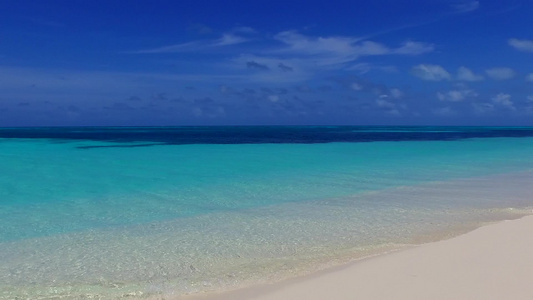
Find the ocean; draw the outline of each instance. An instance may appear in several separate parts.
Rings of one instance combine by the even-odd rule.
[[[0,128],[0,299],[143,299],[153,297],[167,298],[208,291],[220,291],[295,277],[365,257],[457,235],[487,223],[532,214],[533,204],[533,127],[409,127],[295,126],[291,127],[83,127],[61,128]]]

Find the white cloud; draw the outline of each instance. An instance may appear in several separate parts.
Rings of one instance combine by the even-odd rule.
[[[474,73],[469,69],[463,66],[461,66],[458,70],[457,74],[457,78],[458,80],[467,81],[479,81],[484,79],[484,77],[480,75],[478,75]]]
[[[516,74],[514,70],[510,68],[504,67],[500,67],[502,68],[495,68],[487,69],[486,72],[489,77],[495,80],[505,80],[513,78]]]
[[[233,34],[227,33],[228,34],[223,34],[223,36],[214,42],[211,46],[224,46],[238,44],[248,41],[244,38]]]
[[[382,94],[378,96],[378,97],[375,101],[376,106],[384,111],[386,114],[394,116],[401,116],[400,110],[405,110],[407,109],[406,105],[398,103],[388,100],[391,97],[387,94]]]
[[[305,36],[295,31],[286,31],[278,33],[273,37],[275,39],[287,45],[289,47],[282,50],[286,52],[295,52],[309,54],[330,54],[332,53],[346,55],[350,55],[354,52],[353,45],[359,40],[354,38],[340,37],[334,37],[322,38],[324,37],[313,38]]]
[[[402,91],[396,88],[394,88],[390,90],[390,95],[394,98],[399,99],[397,98],[402,98],[404,94]]]
[[[390,115],[398,117],[402,115],[401,114],[399,110],[395,109],[389,109],[391,110],[387,110],[386,112],[389,116]]]
[[[527,95],[527,102],[533,103],[533,95],[529,95],[528,97]]]
[[[342,69],[348,71],[352,69],[363,73],[372,70],[391,72],[396,71],[395,67],[366,64],[356,65],[358,58],[365,56],[390,55],[420,55],[434,50],[433,45],[414,41],[408,41],[396,47],[390,47],[384,44],[349,36],[310,36],[294,31],[286,31],[280,32],[270,37],[261,39],[255,30],[249,27],[236,27],[213,39],[205,39],[161,47],[130,52],[138,54],[179,53],[199,52],[203,55],[211,55],[215,53],[220,53],[219,48],[237,45],[222,52],[226,59],[213,64],[197,62],[206,66],[211,73],[224,74],[239,74],[246,77],[247,81],[256,82],[283,83],[304,81],[324,72]],[[247,66],[264,67],[261,69],[270,71],[251,73]]]
[[[398,72],[397,68],[395,66],[387,65],[376,65],[368,63],[358,63],[346,68],[346,70],[351,70],[356,71],[361,74],[365,74],[373,70],[378,70],[380,71],[389,73]]]
[[[533,73],[531,73],[526,76],[526,81],[528,81],[533,82]]]
[[[433,45],[419,42],[408,41],[398,48],[390,48],[382,44],[371,41],[364,41],[360,39],[352,37],[341,37],[337,36],[327,37],[314,37],[306,36],[296,31],[284,31],[275,35],[274,39],[283,43],[286,47],[273,51],[276,53],[288,53],[298,55],[314,56],[315,62],[321,65],[343,64],[355,60],[361,56],[384,55],[390,55],[394,54],[401,55],[417,55],[433,51],[434,49]]]
[[[438,65],[424,64],[420,64],[412,68],[412,74],[424,80],[434,81],[449,80],[451,79],[451,75],[442,67]]]
[[[378,99],[376,99],[376,105],[381,108],[394,109],[395,109],[396,105],[390,101],[384,100],[387,97],[381,97]],[[387,95],[383,95],[381,96],[385,96]]]
[[[441,116],[448,117],[457,115],[457,112],[452,109],[449,107],[444,107],[435,109],[432,110],[433,114]]]
[[[170,53],[189,52],[202,50],[202,49],[240,44],[248,41],[248,39],[239,36],[232,33],[225,33],[220,38],[213,40],[202,40],[173,45],[144,50],[134,51],[130,53],[139,54],[149,54],[166,53]]]
[[[512,38],[508,40],[508,44],[516,49],[520,51],[529,52],[533,52],[533,40],[521,40]]]
[[[417,55],[426,53],[431,52],[434,50],[434,45],[425,43],[409,41],[405,42],[402,46],[392,51],[396,54]]]
[[[279,95],[269,95],[268,98],[269,101],[274,102],[278,102],[280,98]]]
[[[199,107],[197,106],[192,108],[192,112],[193,116],[200,118],[205,117],[209,118],[213,118],[222,117],[226,115],[226,112],[223,106],[216,106],[203,107]]]
[[[364,41],[362,42],[357,44],[352,47],[352,55],[360,56],[381,55],[390,54],[391,50],[387,47],[381,44],[371,41]]]
[[[503,93],[499,93],[499,94],[492,98],[492,102],[498,105],[500,105],[512,110],[515,110],[514,104],[511,100],[511,95]]]
[[[475,103],[473,104],[474,112],[477,114],[483,114],[492,112],[494,109],[494,105],[490,103]]]
[[[452,7],[456,10],[457,13],[464,13],[472,11],[479,9],[480,5],[480,2],[478,1],[469,1],[462,3],[453,5]]]
[[[363,86],[361,84],[357,83],[352,83],[350,86],[350,88],[354,90],[359,91],[363,89]]]
[[[194,42],[190,42],[179,44],[167,46],[143,50],[133,51],[130,53],[139,54],[143,54],[162,53],[166,53],[183,52],[192,51],[201,47],[204,43],[197,41],[192,41]]]
[[[212,55],[219,52],[226,58],[216,63],[208,64],[204,61],[197,61],[211,73],[224,74],[246,74],[248,81],[263,82],[297,82],[312,78],[321,72],[325,72],[342,69],[346,71],[355,70],[363,73],[372,70],[391,72],[398,71],[392,66],[383,66],[371,64],[356,64],[358,59],[364,56],[393,55],[418,55],[434,51],[434,46],[430,44],[416,41],[407,41],[396,47],[391,47],[381,43],[349,36],[312,36],[303,34],[297,31],[283,31],[267,38],[261,38],[253,28],[247,27],[235,27],[212,39],[205,39],[161,47],[130,52],[138,54],[181,53],[201,52],[202,55]],[[255,74],[251,74],[246,66],[253,66],[249,63],[254,63],[255,67],[264,66],[262,70],[270,71]],[[223,47],[229,47],[224,51],[218,51]]]
[[[477,95],[476,91],[470,90],[452,90],[445,93],[438,92],[437,94],[437,98],[442,101],[457,102],[463,101],[464,100],[469,97],[476,97]]]

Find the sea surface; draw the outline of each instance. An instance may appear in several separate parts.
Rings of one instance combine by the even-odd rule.
[[[0,299],[165,299],[198,292],[226,290],[254,284],[277,281],[301,275],[360,258],[460,234],[486,223],[531,214],[533,206],[533,127],[362,127],[310,126],[304,127],[148,127],[18,128],[0,128]]]

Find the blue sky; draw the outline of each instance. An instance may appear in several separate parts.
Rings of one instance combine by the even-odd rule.
[[[0,4],[0,126],[115,125],[301,125],[309,124],[358,125],[533,125],[533,0],[401,0],[347,1],[187,1],[51,0],[47,1],[3,0]]]

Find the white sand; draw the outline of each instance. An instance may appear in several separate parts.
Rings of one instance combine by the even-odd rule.
[[[533,215],[517,220],[507,221],[483,227],[461,236],[357,262],[341,268],[287,282],[259,287],[254,287],[227,293],[188,297],[192,299],[227,300],[255,299],[260,300],[289,300],[382,299],[433,299],[486,299],[533,299]]]

